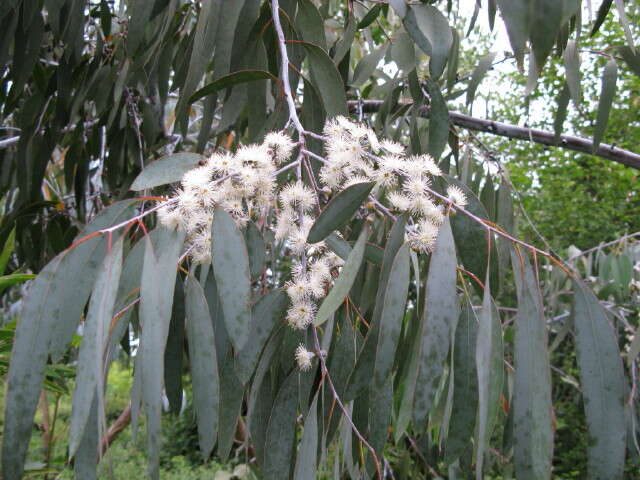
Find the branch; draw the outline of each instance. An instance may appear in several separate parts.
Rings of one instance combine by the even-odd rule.
[[[470,116],[459,112],[449,111],[450,120],[454,125],[466,129],[488,133],[508,138],[524,140],[545,145],[594,155],[640,170],[640,154],[626,150],[607,144],[600,144],[597,150],[593,152],[593,142],[587,139],[569,135],[562,135],[557,139],[554,133],[542,130],[523,127]],[[354,101],[348,101],[350,110],[355,110],[360,107],[366,112],[377,112],[382,104],[383,100],[364,100],[360,102]],[[423,106],[418,113],[423,117],[429,117],[429,106]]]

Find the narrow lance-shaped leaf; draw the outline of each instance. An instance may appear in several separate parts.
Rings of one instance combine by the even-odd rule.
[[[348,294],[353,284],[361,265],[364,253],[368,231],[366,227],[361,233],[355,245],[342,268],[341,272],[330,291],[323,301],[319,308],[314,321],[314,325],[318,326],[325,322],[338,308]]]
[[[503,385],[503,351],[501,326],[498,313],[492,301],[488,276],[486,277],[482,309],[480,313],[476,347],[476,363],[478,382],[478,422],[476,444],[476,480],[482,480],[482,475],[484,455],[488,448],[490,437],[494,427]]]
[[[497,0],[498,7],[505,24],[509,39],[520,70],[523,71],[524,55],[531,25],[532,11],[535,7],[535,2],[530,0]]]
[[[478,385],[475,354],[478,328],[477,319],[469,299],[465,303],[456,330],[453,357],[453,364],[454,386],[451,416],[446,444],[445,462],[450,464],[465,453],[470,447],[476,421],[478,398]]]
[[[343,82],[337,69],[332,60],[322,48],[316,45],[306,42],[297,41],[295,43],[303,46],[307,53],[313,82],[319,93],[328,117],[340,115],[348,115],[347,105]]]
[[[410,276],[410,264],[409,245],[405,244],[397,253],[391,269],[384,299],[384,304],[380,321],[380,329],[374,369],[374,382],[376,388],[382,388],[392,369],[396,351],[402,327],[403,318],[405,310]]]
[[[621,358],[614,330],[603,308],[592,291],[579,280],[575,280],[573,312],[578,365],[580,374],[589,437],[588,448],[588,465],[589,479],[622,479],[625,459],[626,430],[625,419],[625,394],[627,387]]]
[[[240,351],[248,339],[251,320],[251,282],[248,253],[243,235],[236,225],[232,217],[223,209],[219,207],[215,210],[212,226],[212,258],[213,268],[218,290],[218,294],[222,307],[226,328],[236,351]]]
[[[298,387],[298,371],[294,370],[287,377],[280,388],[274,402],[266,433],[266,442],[265,463],[263,473],[265,480],[279,480],[283,478],[288,478],[294,453],[296,411]]]
[[[518,479],[544,480],[551,477],[551,464],[553,456],[553,439],[551,381],[546,326],[541,295],[536,277],[528,259],[512,250],[511,255],[518,296],[518,309],[514,345],[515,374],[513,407],[514,411],[514,449],[515,467]]]
[[[70,426],[69,451],[70,457],[74,455],[83,436],[95,397],[98,407],[96,421],[101,423],[101,418],[104,413],[104,398],[99,398],[103,392],[103,361],[107,335],[114,311],[114,307],[122,266],[122,258],[123,236],[113,246],[111,251],[106,256],[95,282],[87,316],[84,325],[83,338],[80,349],[76,374],[76,387],[73,397],[73,405]]]
[[[430,57],[429,64],[429,70],[431,75],[434,79],[438,79],[443,73],[453,41],[453,36],[447,20],[436,7],[429,5],[417,5],[413,4],[408,7],[403,22],[407,31],[417,45]]]
[[[214,445],[217,433],[219,394],[219,383],[214,333],[208,306],[202,288],[196,279],[190,274],[186,281],[186,315],[187,335],[193,387],[193,402],[198,428],[199,443],[202,455],[205,460],[209,457]]]
[[[441,377],[449,349],[451,334],[459,315],[459,311],[456,288],[457,270],[457,264],[454,241],[448,216],[444,218],[436,241],[430,263],[426,286],[425,303],[420,335],[421,343],[419,354],[418,374],[414,399],[414,417],[419,429],[424,427],[435,394]]]
[[[263,70],[240,70],[221,77],[203,87],[192,94],[188,101],[189,103],[193,103],[209,95],[233,86],[258,80],[278,80],[270,73]]]
[[[496,56],[496,52],[491,52],[480,59],[478,64],[472,74],[467,91],[466,102],[467,106],[472,105],[476,91],[480,83],[490,69]]]
[[[164,353],[170,322],[177,264],[184,242],[184,233],[160,228],[155,248],[147,236],[144,241],[146,242],[141,285],[141,299],[139,308],[142,331],[139,348],[141,375],[142,400],[147,420],[148,454],[149,458],[149,476],[154,480],[159,479],[160,439],[164,366]]]
[[[150,163],[136,178],[131,186],[131,190],[138,191],[180,181],[186,172],[196,167],[207,158],[197,153],[180,152],[162,157]]]
[[[345,225],[369,194],[374,185],[371,181],[366,183],[357,183],[346,188],[333,197],[325,207],[314,223],[309,232],[308,239],[308,243],[316,243],[325,239],[329,234]]]
[[[612,57],[607,63],[603,72],[601,89],[598,106],[593,142],[593,151],[597,150],[606,130],[610,112],[615,94],[617,78],[617,63]]]
[[[579,108],[582,95],[580,81],[580,59],[578,47],[576,40],[569,40],[563,54],[567,82],[573,102],[576,108]]]
[[[294,480],[314,480],[316,477],[316,469],[318,446],[318,410],[317,403],[321,390],[319,390],[314,397],[306,417],[304,424],[304,429],[300,446],[296,461],[294,472]]]
[[[23,307],[16,331],[8,376],[4,426],[4,438],[11,438],[12,442],[3,442],[2,469],[4,479],[21,478],[36,408],[44,377],[45,367],[50,353],[55,361],[62,354],[76,329],[92,287],[92,282],[76,282],[69,279],[94,277],[106,248],[106,239],[99,236],[62,252],[43,269],[30,287],[23,303]],[[120,222],[131,215],[135,201],[128,200],[114,204],[98,215],[80,236],[84,236]]]

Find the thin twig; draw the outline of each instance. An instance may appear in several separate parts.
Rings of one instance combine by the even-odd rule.
[[[320,362],[323,379],[326,379],[335,401],[338,404],[351,428],[359,439],[371,453],[376,469],[378,479],[383,480],[380,463],[376,452],[359,431],[353,422],[346,408],[340,398],[333,383],[324,359],[324,355],[321,351],[320,343],[318,337],[316,328],[312,327],[315,346],[315,352]]]

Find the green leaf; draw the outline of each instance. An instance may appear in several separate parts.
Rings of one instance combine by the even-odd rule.
[[[627,46],[626,46],[616,48],[631,70],[638,76],[640,76],[640,52],[635,51]]]
[[[437,83],[428,78],[425,83],[427,91],[430,97],[429,124],[427,151],[434,159],[437,163],[447,144],[449,136],[449,113],[446,102]]]
[[[348,14],[342,35],[339,36],[333,48],[333,62],[338,68],[341,62],[350,51],[351,47],[354,42],[355,34],[357,28],[357,24],[353,14],[353,9],[348,9]]]
[[[215,210],[212,226],[212,245],[213,269],[224,316],[227,331],[236,351],[240,351],[248,340],[251,321],[251,283],[248,253],[242,233],[237,227],[232,217],[223,208],[219,207]]]
[[[619,21],[622,25],[628,47],[633,50],[635,49],[633,35],[631,31],[628,18],[625,9],[625,5],[623,0],[615,0],[618,16]]]
[[[302,438],[296,460],[293,479],[296,480],[311,480],[316,478],[316,470],[318,446],[318,412],[317,401],[321,391],[319,389],[313,399],[305,420]]]
[[[164,355],[165,368],[164,375],[164,382],[166,395],[169,403],[170,413],[179,414],[182,408],[183,386],[182,377],[183,371],[183,367],[185,328],[185,302],[184,287],[180,281],[175,285],[171,319],[168,337]]]
[[[329,293],[322,302],[314,320],[314,325],[317,326],[323,323],[336,311],[350,291],[361,265],[364,254],[365,246],[368,235],[368,231],[366,227],[362,231],[354,247],[342,268],[340,273]]]
[[[130,12],[130,18],[128,24],[126,43],[127,50],[132,57],[135,54],[140,44],[142,43],[146,27],[148,26],[154,5],[154,3],[146,0],[133,0],[128,3],[128,12]]]
[[[557,99],[558,106],[554,120],[554,128],[555,142],[559,142],[561,136],[563,132],[563,126],[567,116],[569,101],[571,96],[570,95],[569,87],[567,83],[565,83],[558,96],[558,101]]]
[[[569,40],[563,53],[563,57],[567,82],[572,99],[575,107],[579,109],[582,96],[580,80],[580,59],[578,45],[576,40]]]
[[[326,39],[324,29],[324,21],[320,13],[311,0],[298,0],[298,9],[295,22],[297,31],[300,33],[304,41],[318,46],[327,52]]]
[[[268,339],[281,324],[286,312],[289,302],[286,293],[281,290],[273,290],[260,298],[256,303],[252,312],[252,318],[251,333],[249,339],[237,356],[235,360],[236,373],[242,382],[246,383],[254,373],[260,355]]]
[[[104,413],[103,383],[104,369],[103,362],[109,329],[114,311],[116,296],[122,270],[123,238],[121,236],[106,256],[96,278],[83,331],[83,338],[80,348],[76,373],[76,386],[74,394],[69,436],[69,452],[70,458],[74,456],[79,446],[85,431],[94,399],[98,402],[98,413],[96,423],[100,422]],[[102,431],[97,425],[98,432]]]
[[[294,451],[296,412],[298,397],[298,371],[293,370],[283,382],[274,401],[266,433],[266,440],[265,463],[262,477],[266,480],[278,480],[289,477]]]
[[[243,401],[244,389],[237,376],[234,370],[234,363],[231,350],[222,361],[220,369],[220,399],[218,427],[218,439],[217,454],[222,462],[226,462],[230,454],[235,436],[238,416],[240,415]]]
[[[429,64],[429,70],[432,78],[436,80],[441,76],[444,70],[453,41],[453,36],[448,21],[437,8],[430,5],[419,5],[411,4],[407,9],[403,22],[407,31],[417,45],[430,57]]]
[[[164,370],[164,353],[169,329],[176,276],[177,265],[184,242],[184,233],[159,227],[157,242],[155,248],[149,237],[145,238],[145,251],[141,284],[139,313],[142,330],[139,349],[141,374],[142,399],[147,421],[149,476],[154,480],[159,479],[159,471],[162,401]]]
[[[185,285],[186,295],[186,326],[193,390],[193,402],[198,428],[199,445],[204,461],[209,457],[215,443],[217,432],[219,397],[219,383],[214,333],[208,306],[202,288],[196,279],[190,274],[187,278]]]
[[[254,222],[249,222],[246,228],[245,236],[249,259],[250,272],[253,279],[258,278],[262,273],[265,266],[266,253],[265,248],[265,244],[260,231],[256,226]]]
[[[589,478],[622,479],[625,460],[626,428],[625,417],[625,394],[627,387],[615,332],[604,310],[591,290],[581,280],[574,280],[574,299],[573,310],[577,358],[580,375],[589,436],[588,447],[588,464]]]
[[[15,246],[15,228],[13,228],[5,241],[2,251],[0,254],[0,274],[3,274],[6,270],[7,265],[11,255],[13,253]]]
[[[361,30],[367,27],[373,23],[377,18],[383,6],[381,3],[378,3],[373,6],[364,16],[360,21],[357,26],[358,29]]]
[[[551,467],[553,455],[553,433],[551,381],[546,325],[542,300],[536,277],[528,259],[512,250],[511,257],[517,290],[518,304],[518,311],[515,322],[514,356],[515,372],[513,405],[514,425],[514,450],[515,468],[518,479],[547,479],[551,477]]]
[[[76,282],[71,279],[95,277],[106,248],[106,239],[101,236],[88,240],[59,254],[42,270],[32,284],[23,302],[22,312],[17,327],[10,367],[8,374],[3,437],[13,439],[3,444],[2,460],[3,478],[21,478],[33,421],[49,354],[56,361],[65,350],[76,329],[92,287],[92,282]],[[106,209],[82,232],[81,237],[118,223],[131,215],[136,199],[117,203]]]
[[[25,282],[36,278],[35,274],[14,273],[14,274],[0,276],[0,289],[4,289],[8,287],[16,284]]]
[[[457,264],[454,239],[452,234],[449,217],[446,217],[440,229],[430,261],[425,294],[425,304],[420,334],[421,340],[417,381],[414,402],[414,418],[419,429],[423,428],[426,424],[427,417],[440,381],[449,349],[452,332],[459,315],[459,309],[456,289],[457,273]]]
[[[600,93],[593,142],[593,151],[597,150],[604,135],[607,125],[611,108],[615,94],[617,78],[617,63],[612,57],[607,63],[603,71],[601,91]]]
[[[355,69],[351,83],[352,86],[359,87],[363,85],[371,76],[386,53],[389,44],[383,44],[382,46],[363,57],[358,63]]]
[[[474,430],[478,400],[478,391],[476,363],[475,357],[478,325],[475,313],[468,298],[462,310],[456,329],[454,345],[453,360],[454,389],[451,416],[446,444],[445,463],[450,464],[469,451]]]
[[[202,155],[194,153],[183,152],[164,156],[152,162],[139,174],[131,185],[130,189],[134,191],[138,191],[180,181],[186,172],[196,167],[207,159]]]
[[[503,387],[503,354],[502,333],[499,315],[493,303],[490,292],[489,279],[486,277],[482,309],[480,313],[476,347],[476,363],[478,383],[478,413],[476,447],[476,476],[478,480],[482,479],[484,456],[488,448],[489,442],[496,420],[499,406],[499,402]]]
[[[590,36],[594,36],[598,31],[605,20],[612,4],[614,0],[603,0],[599,7],[596,15],[596,19],[593,26],[591,31]]]
[[[203,87],[192,94],[188,101],[189,104],[193,103],[207,96],[235,85],[242,84],[258,80],[270,80],[277,81],[277,77],[266,71],[260,70],[240,70],[221,77]]]
[[[526,43],[529,37],[531,21],[535,7],[535,1],[527,0],[497,0],[498,5],[501,15],[504,20],[512,49],[517,60],[520,70],[523,70],[524,55],[526,48]]]
[[[368,196],[375,184],[371,182],[354,184],[341,191],[330,200],[314,223],[309,232],[308,239],[308,243],[316,243],[325,239],[328,235],[344,226]]]
[[[293,43],[303,46],[307,53],[313,83],[319,93],[328,117],[330,118],[339,115],[347,115],[348,113],[344,85],[339,72],[331,59],[321,47],[307,42],[297,41]]]
[[[409,247],[406,243],[397,253],[390,271],[385,295],[380,324],[380,328],[374,370],[374,384],[375,388],[381,388],[391,373],[401,331],[406,304],[410,277],[410,262]]]
[[[490,52],[490,53],[482,57],[472,73],[467,91],[466,100],[466,105],[468,106],[472,104],[474,100],[477,89],[479,85],[487,73],[491,68],[496,56],[496,52]]]

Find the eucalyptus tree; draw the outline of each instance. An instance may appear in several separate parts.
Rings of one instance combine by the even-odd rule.
[[[622,478],[626,455],[636,448],[636,359],[623,363],[615,325],[573,264],[514,236],[511,186],[505,177],[489,182],[487,168],[460,154],[460,131],[471,129],[591,154],[638,169],[640,155],[602,142],[620,68],[638,72],[640,62],[626,10],[636,5],[603,1],[593,21],[585,22],[580,0],[490,1],[468,12],[451,2],[263,0],[187,2],[172,0],[108,2],[8,0],[1,14],[0,56],[2,123],[8,134],[2,141],[3,233],[16,229],[17,262],[39,273],[30,286],[18,324],[8,377],[2,456],[3,478],[21,478],[46,364],[63,359],[80,322],[84,323],[69,432],[69,455],[79,478],[95,478],[105,433],[105,378],[118,347],[136,341],[130,411],[134,430],[144,415],[150,478],[159,478],[163,391],[178,411],[184,374],[190,374],[202,458],[229,458],[238,424],[243,435],[241,447],[263,478],[313,478],[320,469],[339,476],[393,478],[387,450],[405,444],[415,462],[412,474],[471,472],[480,480],[485,472],[515,469],[516,478],[551,478],[554,440],[547,317],[571,308],[589,438],[589,475],[593,478]],[[586,31],[597,33],[605,17],[616,13],[626,32],[626,45],[612,45],[605,68],[593,140],[519,127],[448,110],[448,102],[465,92],[469,104],[494,58],[483,57],[469,77],[459,73],[461,32],[451,26],[460,19],[505,23],[516,64],[529,72],[528,94],[552,53],[565,57],[569,91],[576,96],[579,44]],[[540,289],[542,263],[570,294],[545,306]],[[515,289],[517,308],[504,304]]]

